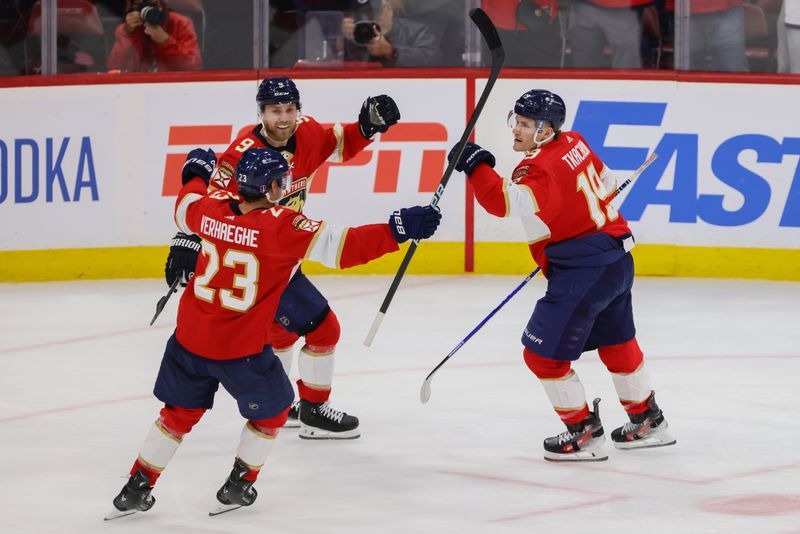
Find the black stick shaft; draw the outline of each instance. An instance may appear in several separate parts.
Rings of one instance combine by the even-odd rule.
[[[490,50],[492,58],[490,75],[472,114],[456,147],[454,156],[449,163],[433,196],[430,205],[434,207],[438,205],[445,188],[453,173],[456,163],[460,158],[470,137],[485,104],[500,73],[505,57],[504,50],[496,29],[490,19],[482,9],[478,8],[470,11],[470,16],[480,31]],[[418,241],[414,240],[409,247],[393,280],[365,341],[365,345],[370,346],[380,324],[390,305],[415,252],[418,246]]]

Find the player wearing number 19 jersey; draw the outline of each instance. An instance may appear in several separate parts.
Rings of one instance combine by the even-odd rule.
[[[675,444],[656,401],[636,338],[631,301],[634,268],[630,251],[635,243],[628,224],[611,202],[615,194],[615,179],[579,133],[560,130],[567,112],[562,98],[546,90],[532,90],[519,97],[508,119],[514,132],[514,150],[525,154],[507,181],[494,171],[494,156],[476,144],[468,144],[455,167],[467,173],[479,203],[490,213],[499,217],[518,217],[522,222],[531,253],[548,280],[547,292],[537,303],[522,337],[524,362],[539,379],[557,413],[568,430],[544,441],[545,459],[557,461],[594,461],[608,459],[602,448],[604,434],[595,399],[593,412],[589,410],[584,389],[570,362],[578,359],[584,351],[597,349],[613,380],[619,398],[631,421],[611,433],[615,447],[625,449]]]

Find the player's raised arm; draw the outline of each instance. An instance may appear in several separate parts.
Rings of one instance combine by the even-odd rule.
[[[325,161],[338,162],[348,161],[359,153],[371,143],[377,133],[384,133],[400,120],[400,113],[395,101],[388,95],[379,95],[375,97],[369,97],[364,101],[360,110],[357,122],[342,125],[336,124],[329,128],[324,130],[324,141],[322,148],[320,164]]]
[[[321,263],[332,268],[346,268],[367,263],[388,253],[398,250],[398,244],[411,239],[426,239],[434,234],[440,222],[441,215],[438,209],[428,206],[416,206],[397,210],[392,213],[387,224],[373,224],[356,227],[346,227],[325,223],[318,223],[308,220],[303,223],[307,228],[317,228],[309,244],[303,258]]]

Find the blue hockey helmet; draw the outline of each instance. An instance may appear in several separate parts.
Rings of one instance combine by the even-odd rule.
[[[265,78],[259,85],[256,99],[259,111],[263,111],[264,106],[270,104],[295,103],[299,111],[301,107],[299,92],[294,82],[289,77],[274,77],[272,78]]]
[[[533,89],[522,95],[516,102],[514,108],[513,113],[539,121],[546,121],[550,123],[554,131],[559,131],[565,120],[566,116],[566,107],[562,98],[556,94],[546,90],[537,89]]]
[[[263,148],[254,148],[247,151],[239,161],[236,171],[236,178],[239,193],[246,198],[255,198],[266,197],[271,189],[272,182],[277,181],[284,192],[291,185],[291,175],[289,165],[284,156],[275,150]],[[270,199],[275,202],[280,199]]]

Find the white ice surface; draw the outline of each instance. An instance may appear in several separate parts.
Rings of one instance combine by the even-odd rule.
[[[151,511],[106,523],[102,521],[161,405],[150,394],[166,338],[174,327],[177,299],[171,301],[154,327],[147,326],[165,284],[157,280],[84,282],[0,285],[0,533],[190,532],[327,533],[641,532],[800,533],[800,283],[639,278],[633,291],[638,333],[661,405],[677,440],[677,446],[637,451],[616,451],[607,440],[608,462],[588,464],[556,464],[543,461],[541,440],[563,429],[538,382],[522,362],[519,338],[535,302],[543,294],[544,281],[537,277],[436,374],[430,403],[421,405],[418,392],[425,375],[523,278],[491,276],[406,277],[370,350],[361,344],[389,284],[389,277],[314,277],[339,317],[343,333],[337,354],[333,405],[361,418],[362,438],[345,442],[299,440],[294,430],[283,431],[256,485],[260,495],[254,506],[214,518],[207,517],[216,491],[230,470],[242,422],[231,398],[221,389],[214,407],[186,438],[154,490],[157,503]],[[595,353],[588,353],[575,365],[590,398],[602,396],[601,415],[608,433],[626,420],[607,373]]]

